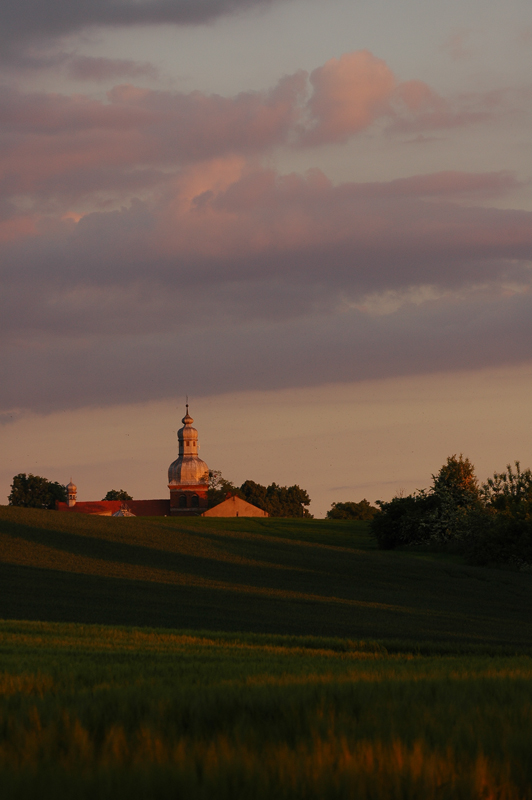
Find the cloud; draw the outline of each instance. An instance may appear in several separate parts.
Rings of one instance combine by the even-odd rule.
[[[0,0],[0,41],[4,58],[22,62],[26,61],[26,55],[21,47],[35,45],[46,45],[52,43],[60,37],[79,32],[89,27],[121,27],[135,25],[168,24],[188,25],[204,23],[224,15],[264,7],[280,0],[180,0],[125,0],[121,2],[117,0],[77,0],[73,3],[68,0],[18,0],[14,3],[9,0]]]
[[[114,86],[103,101],[84,94],[66,95],[39,92],[25,93],[6,87],[0,88],[0,114],[3,124],[0,139],[0,191],[4,197],[30,195],[43,201],[91,197],[95,203],[128,199],[132,191],[142,192],[164,183],[185,164],[234,156],[262,156],[279,147],[299,148],[343,141],[381,121],[389,133],[409,134],[461,126],[487,120],[504,107],[505,94],[465,95],[451,101],[440,97],[421,81],[397,82],[387,64],[365,51],[329,61],[309,75],[302,70],[283,78],[270,90],[242,92],[232,97],[197,92],[158,91],[127,84]],[[81,59],[68,61],[87,76],[103,77],[119,72],[149,71],[149,65],[102,59]]]
[[[357,132],[368,128],[377,118],[391,113],[390,102],[396,83],[395,77],[385,62],[365,50],[343,55],[339,60],[333,59],[312,72],[310,76],[313,92],[308,104],[311,120],[310,128],[303,134],[304,141],[309,144],[344,141]]]
[[[186,373],[189,390],[199,394],[237,389],[274,388],[516,362],[530,357],[532,213],[473,204],[505,193],[517,180],[506,173],[479,174],[439,173],[380,183],[334,185],[321,173],[282,175],[235,158],[188,166],[158,194],[120,209],[87,214],[78,221],[41,217],[33,234],[5,241],[0,248],[3,292],[0,301],[1,364],[0,407],[45,409],[156,398],[175,391],[176,376]]]
[[[472,54],[472,50],[468,42],[472,32],[471,29],[465,28],[460,28],[454,30],[447,38],[440,49],[449,55],[453,61],[458,61],[470,58]]]
[[[297,73],[282,80],[272,90],[265,92],[245,92],[230,98],[196,92],[188,93],[151,91],[127,85],[117,86],[108,93],[108,101],[104,102],[82,95],[68,96],[39,93],[25,94],[6,88],[0,90],[0,114],[3,120],[3,135],[0,141],[0,191],[13,195],[28,193],[48,196],[58,193],[69,197],[111,188],[125,189],[132,179],[146,177],[148,186],[152,185],[155,169],[236,153],[247,155],[262,152],[286,141],[299,115],[298,99],[305,86],[305,73]]]
[[[27,93],[5,87],[0,90],[0,282],[0,408],[46,409],[157,398],[175,392],[178,376],[186,373],[188,388],[198,394],[228,390],[294,386],[505,363],[529,359],[532,244],[532,213],[495,206],[522,184],[509,172],[470,173],[450,170],[380,182],[333,184],[321,170],[286,174],[262,165],[277,148],[304,148],[343,141],[368,129],[386,135],[464,124],[503,109],[507,95],[468,95],[444,99],[422,81],[399,82],[385,63],[366,51],[333,59],[310,74],[300,71],[281,79],[274,88],[227,97],[196,92],[157,91],[128,84],[114,86],[102,100],[85,94]],[[81,66],[95,76],[138,68],[134,63],[95,60]]]
[[[136,79],[144,77],[154,80],[160,76],[156,67],[150,63],[119,59],[73,55],[66,59],[67,72],[70,77],[77,80],[99,82],[120,79]]]
[[[532,307],[530,294],[479,302],[445,303],[427,308],[404,308],[393,315],[370,319],[356,309],[341,315],[324,314],[280,321],[219,324],[201,329],[187,325],[177,333],[141,333],[130,336],[55,337],[43,343],[42,339],[27,340],[24,346],[10,344],[2,349],[2,380],[0,384],[0,406],[4,408],[30,408],[37,411],[144,401],[187,392],[201,396],[229,391],[309,386],[395,376],[513,364],[531,360]],[[174,313],[195,300],[185,293],[178,300]]]

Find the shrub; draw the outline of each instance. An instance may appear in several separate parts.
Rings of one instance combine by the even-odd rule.
[[[368,500],[364,498],[361,502],[341,502],[333,503],[331,509],[326,513],[327,518],[332,519],[371,520],[379,510],[370,504]]]
[[[433,509],[434,501],[432,496],[422,491],[412,495],[395,497],[390,502],[376,501],[380,509],[370,522],[370,530],[377,540],[380,549],[393,549],[399,546],[409,544],[418,544],[423,541],[424,532],[421,527],[422,522]]]

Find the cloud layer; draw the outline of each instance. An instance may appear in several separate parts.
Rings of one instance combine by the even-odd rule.
[[[5,373],[0,383],[1,407],[57,408],[90,403],[151,399],[172,392],[174,382],[184,380],[194,393],[315,383],[502,363],[530,357],[532,213],[473,206],[470,201],[505,191],[514,179],[506,174],[476,175],[445,173],[384,183],[332,185],[321,173],[283,176],[236,160],[188,168],[155,200],[135,203],[119,211],[100,212],[9,242],[3,246],[3,291],[0,315]]]
[[[386,63],[365,50],[332,59],[309,74],[302,71],[284,77],[270,90],[241,93],[232,97],[115,86],[104,100],[81,94],[24,93],[12,87],[0,90],[0,278],[3,284],[0,299],[0,408],[25,407],[39,410],[157,398],[185,388],[197,394],[228,390],[293,386],[513,362],[530,359],[532,213],[496,206],[522,184],[508,171],[468,172],[447,170],[388,181],[333,184],[321,170],[287,174],[263,165],[280,148],[313,152],[369,131],[384,137],[480,124],[504,109],[505,96],[470,95],[446,100],[421,81],[400,82]],[[91,59],[75,63],[83,75],[125,75],[143,67],[131,62]]]
[[[76,0],[75,4],[67,0],[18,0],[14,3],[9,0],[0,0],[0,42],[4,59],[21,62],[28,61],[28,55],[23,46],[51,44],[62,36],[77,33],[89,27],[118,27],[170,23],[182,25],[201,24],[227,14],[264,7],[280,0],[180,0],[97,0]]]
[[[450,101],[440,97],[421,81],[399,82],[386,64],[365,50],[332,59],[309,75],[303,71],[284,77],[270,90],[240,93],[234,97],[143,89],[127,84],[115,86],[103,101],[83,94],[24,93],[8,86],[0,89],[0,116],[3,123],[0,138],[0,188],[3,197],[31,196],[35,208],[38,198],[75,201],[86,196],[123,199],[124,194],[165,183],[170,171],[185,164],[234,156],[259,157],[280,146],[299,149],[344,141],[376,125],[384,125],[389,132],[409,133],[454,128],[484,121],[503,106],[504,99],[471,95]],[[68,63],[83,75],[108,75],[149,70],[149,65],[103,59],[80,59]]]

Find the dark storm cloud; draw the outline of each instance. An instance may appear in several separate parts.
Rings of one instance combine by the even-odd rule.
[[[267,6],[280,0],[97,0],[19,0],[2,0],[0,7],[0,38],[4,57],[20,58],[20,46],[35,44],[45,44],[66,35],[78,32],[88,27],[123,26],[172,23],[183,25],[204,23],[223,15]]]
[[[0,405],[5,408],[28,407],[40,411],[144,401],[186,392],[201,395],[230,391],[319,385],[326,383],[426,373],[441,370],[470,369],[523,362],[532,358],[532,299],[530,294],[485,301],[442,302],[431,307],[405,307],[395,314],[373,318],[355,310],[338,315],[318,315],[282,322],[215,325],[205,328],[185,327],[177,334],[154,334],[108,338],[100,336],[27,340],[22,347],[15,342],[3,348],[0,381]]]

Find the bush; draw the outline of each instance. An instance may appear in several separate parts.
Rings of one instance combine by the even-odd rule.
[[[327,518],[332,519],[371,520],[379,510],[370,504],[368,500],[364,498],[361,502],[343,502],[333,503],[331,509],[326,513]]]
[[[491,565],[502,564],[519,569],[532,569],[532,517],[527,513],[499,512],[492,508],[486,507],[468,515],[467,526],[463,539],[461,551],[468,562],[475,565]]]
[[[379,501],[380,511],[372,520],[371,529],[377,540],[379,547],[389,549],[400,545],[429,543],[441,547],[461,539],[467,527],[467,518],[470,511],[481,505],[480,492],[472,463],[461,455],[450,456],[437,474],[432,476],[433,484],[429,490],[423,490],[405,497],[397,497],[388,502]]]
[[[521,471],[519,462],[515,462],[515,469],[508,465],[505,472],[497,473],[479,488],[471,462],[461,456],[450,456],[437,475],[433,477],[432,488],[404,497],[397,497],[388,502],[378,502],[380,509],[371,522],[371,530],[381,549],[390,549],[403,545],[428,544],[439,550],[451,548],[464,555],[468,562],[477,565],[504,564],[520,569],[532,569],[532,474],[530,470]]]
[[[380,509],[371,520],[370,525],[371,533],[376,537],[379,548],[384,549],[393,549],[398,546],[410,544],[418,544],[423,541],[424,533],[421,527],[422,522],[434,510],[434,499],[423,491],[412,495],[395,497],[390,502],[376,501]]]

